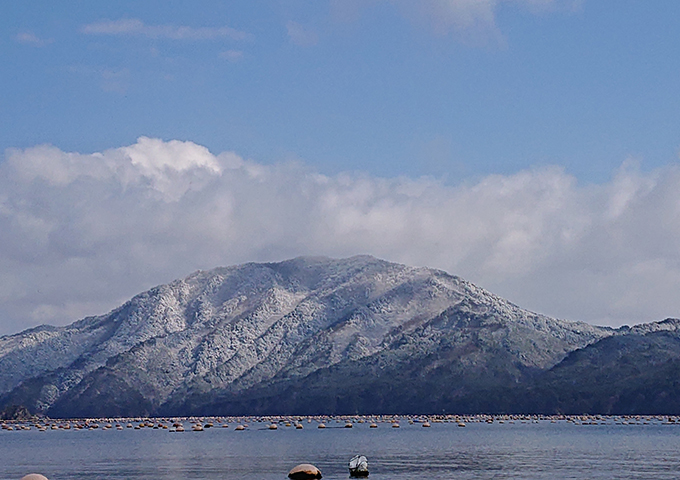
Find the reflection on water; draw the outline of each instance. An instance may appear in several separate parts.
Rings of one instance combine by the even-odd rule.
[[[337,428],[317,429],[313,423],[301,430],[289,426],[273,430],[253,428],[239,433],[232,428],[214,428],[199,432],[170,433],[166,430],[110,430],[0,431],[0,479],[17,480],[28,472],[42,472],[51,480],[70,479],[239,479],[244,477],[285,480],[288,470],[299,463],[310,462],[320,468],[327,479],[348,479],[347,462],[357,453],[369,458],[370,478],[395,480],[419,478],[438,479],[675,479],[680,477],[680,426],[656,424],[579,426],[564,422],[552,423],[543,421],[539,423],[495,424],[468,424],[465,429],[449,423],[435,424],[426,429],[417,424],[394,429],[383,423],[378,429],[369,429],[367,424],[356,424],[353,429]]]

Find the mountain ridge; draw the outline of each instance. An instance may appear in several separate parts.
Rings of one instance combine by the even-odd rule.
[[[514,406],[478,400],[495,398],[495,393],[530,387],[573,353],[613,336],[639,336],[680,330],[680,321],[671,320],[617,329],[555,319],[527,311],[463,279],[440,270],[396,264],[368,256],[344,258],[302,257],[275,263],[249,263],[195,272],[184,278],[144,291],[107,314],[85,318],[65,327],[40,327],[0,338],[0,405],[25,404],[31,411],[56,416],[102,416],[137,414],[247,413],[263,413],[284,408],[289,413],[352,411],[377,407],[393,411],[419,408],[454,411],[474,407],[510,409]],[[407,394],[413,385],[429,395]],[[299,395],[307,389],[317,394]]]

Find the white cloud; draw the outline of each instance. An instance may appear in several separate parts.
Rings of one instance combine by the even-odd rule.
[[[125,95],[129,88],[131,73],[128,68],[113,69],[99,66],[73,65],[64,69],[68,72],[90,78],[95,81],[104,92]]]
[[[126,94],[129,86],[130,70],[126,68],[120,69],[115,69],[103,68],[100,73],[102,90],[106,92],[112,92],[124,95]]]
[[[14,40],[19,43],[26,45],[30,45],[38,47],[42,47],[54,42],[53,39],[42,39],[33,33],[31,32],[21,32],[14,36]]]
[[[0,332],[7,333],[42,322],[65,324],[88,314],[104,313],[143,289],[187,275],[194,270],[249,261],[273,261],[304,254],[343,256],[365,253],[409,264],[437,267],[469,279],[528,308],[564,318],[610,324],[633,323],[680,315],[680,167],[671,166],[646,174],[627,162],[607,184],[582,186],[558,167],[522,171],[512,175],[492,175],[470,184],[449,186],[431,178],[380,178],[350,173],[325,177],[301,163],[262,165],[228,152],[215,155],[193,142],[165,141],[142,137],[133,145],[91,154],[70,153],[48,146],[8,151],[0,169],[0,320]]]
[[[92,35],[138,36],[156,39],[187,40],[212,40],[226,38],[234,40],[245,40],[251,36],[246,33],[227,26],[217,27],[200,27],[196,28],[187,26],[163,25],[147,25],[141,19],[130,19],[108,20],[85,25],[81,29],[81,33]]]
[[[428,0],[419,3],[430,17],[437,29],[445,31],[451,26],[464,29],[468,29],[481,26],[494,25],[495,21],[495,11],[498,1],[496,0]]]
[[[220,52],[219,57],[224,59],[230,62],[236,62],[240,61],[243,57],[244,56],[243,51],[233,50],[228,50],[226,51]]]
[[[330,5],[336,18],[348,20],[357,20],[360,11],[373,4],[387,2],[396,6],[406,18],[422,25],[435,34],[443,36],[453,34],[457,36],[462,40],[483,43],[494,42],[500,44],[504,44],[504,39],[497,25],[497,15],[500,7],[505,4],[517,6],[535,13],[558,9],[572,11],[576,10],[584,0],[417,0],[364,0],[360,2],[345,0],[333,0]]]
[[[318,37],[317,33],[310,29],[308,29],[293,21],[289,21],[286,26],[287,28],[287,33],[290,40],[293,44],[300,46],[312,46],[318,44]]]

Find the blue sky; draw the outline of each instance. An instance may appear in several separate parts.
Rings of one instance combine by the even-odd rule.
[[[65,324],[87,314],[103,313],[142,289],[183,276],[196,269],[251,260],[271,261],[301,254],[346,255],[368,253],[396,261],[442,268],[477,282],[523,306],[564,318],[616,325],[680,315],[674,293],[680,285],[679,200],[674,193],[680,147],[680,2],[607,0],[293,0],[94,2],[28,0],[4,3],[0,17],[0,169],[0,267],[1,334],[43,322]],[[168,221],[151,229],[144,211]],[[189,212],[204,211],[197,227]],[[168,265],[172,254],[183,258]]]
[[[215,151],[234,150],[268,164],[298,157],[327,173],[360,169],[376,175],[432,175],[454,181],[490,173],[509,173],[534,165],[558,164],[585,182],[604,182],[629,155],[639,159],[644,170],[676,160],[680,143],[677,127],[680,123],[680,45],[676,30],[680,4],[673,1],[642,2],[620,1],[546,2],[543,7],[520,1],[488,2],[494,17],[469,27],[437,25],[434,17],[443,15],[447,0],[425,2],[420,11],[389,1],[246,1],[151,2],[12,2],[3,7],[0,86],[3,90],[0,121],[0,149],[49,143],[70,151],[90,152],[130,144],[141,135],[170,139],[192,140]],[[85,33],[88,25],[137,18],[145,27],[232,28],[244,35],[178,39],[132,31],[117,34]],[[302,40],[289,36],[289,28],[298,31]]]

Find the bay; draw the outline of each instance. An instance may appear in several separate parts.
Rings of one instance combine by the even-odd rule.
[[[467,423],[464,429],[454,423],[435,423],[429,428],[403,422],[400,428],[391,428],[390,423],[380,423],[378,428],[370,429],[368,423],[355,423],[352,428],[343,428],[344,423],[330,423],[326,429],[318,429],[316,423],[303,423],[304,429],[281,426],[276,430],[269,430],[266,423],[253,423],[244,431],[235,431],[233,422],[228,428],[213,427],[200,432],[171,432],[161,429],[133,429],[59,430],[0,431],[0,480],[17,480],[31,472],[43,473],[51,480],[72,479],[185,479],[228,480],[248,477],[266,480],[285,480],[288,470],[300,463],[314,463],[327,479],[348,479],[347,463],[356,453],[369,457],[370,478],[377,480],[423,479],[675,479],[680,478],[680,426],[664,424],[660,421],[641,422],[580,425],[564,421],[542,422]]]

